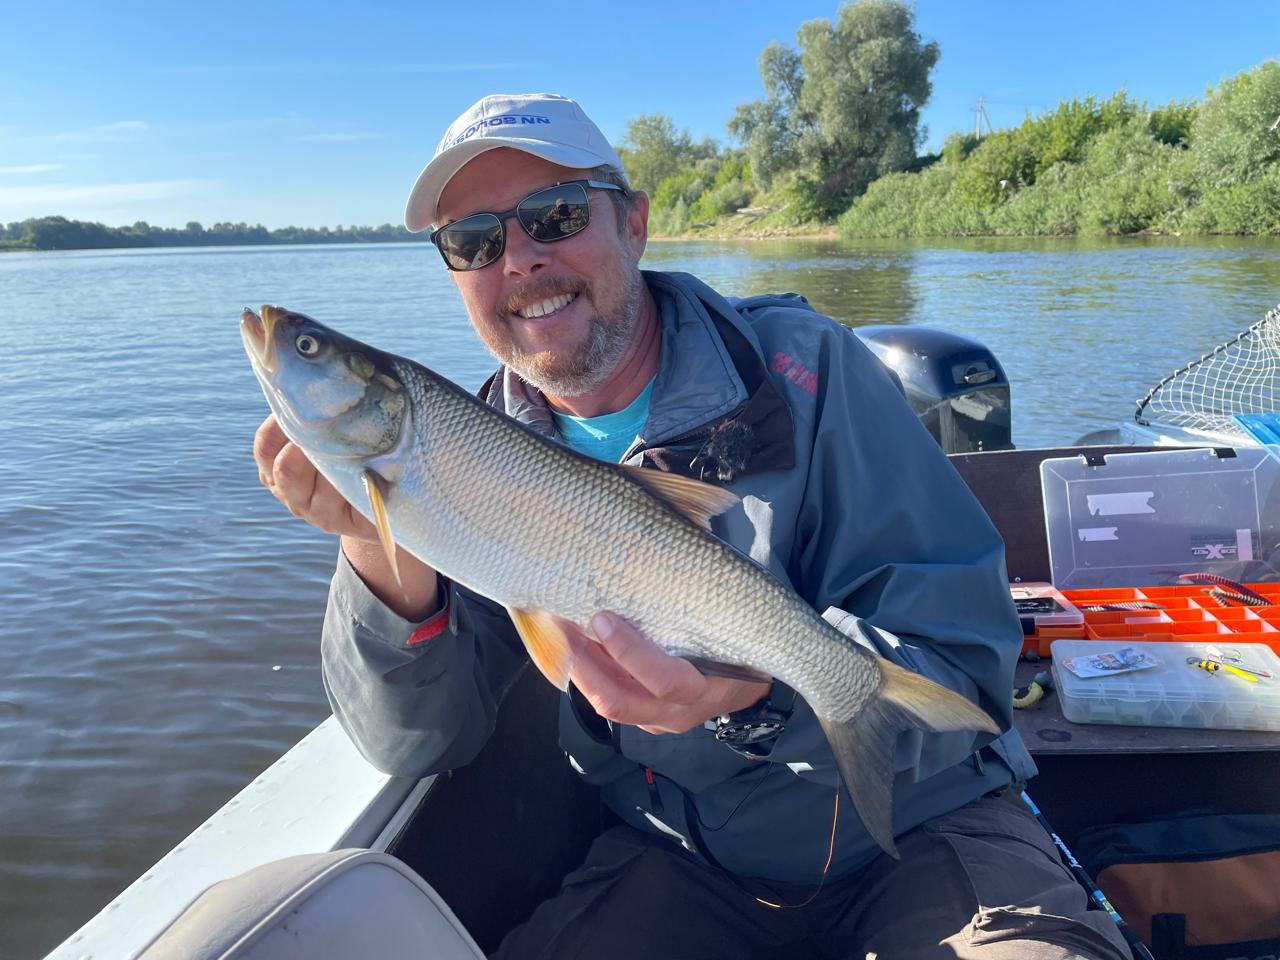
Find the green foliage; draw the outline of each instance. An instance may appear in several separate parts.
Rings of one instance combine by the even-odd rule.
[[[1199,111],[1199,106],[1193,102],[1183,101],[1172,101],[1163,107],[1153,109],[1148,116],[1148,126],[1153,137],[1160,142],[1173,146],[1184,147],[1190,145],[1193,127]]]
[[[957,169],[952,163],[934,164],[921,174],[911,174],[903,172],[890,174],[873,182],[865,193],[839,218],[838,225],[841,235],[849,237],[908,237],[932,233],[928,222],[949,206],[947,202],[957,175]]]
[[[1268,129],[1280,113],[1280,64],[1270,61],[1221,85],[1203,105],[1177,101],[1149,112],[1120,93],[1105,101],[1090,97],[1069,100],[1015,128],[994,133],[970,149],[970,138],[956,132],[944,144],[941,162],[918,173],[894,175],[876,182],[839,220],[840,233],[848,237],[989,234],[1031,235],[1124,234],[1176,231],[1280,235],[1280,133]]]
[[[1010,169],[1007,158],[1014,157],[1030,169],[1016,136],[992,135],[983,144],[997,143],[992,153],[1004,166],[989,158],[979,167],[979,151],[962,164],[939,163],[918,174],[897,174],[877,181],[838,221],[841,234],[848,237],[969,235],[980,234],[1036,235],[1128,234],[1170,223],[1185,211],[1193,198],[1185,187],[1189,166],[1188,152],[1155,139],[1144,120],[1136,117],[1095,137],[1080,163],[1058,162],[1030,183],[1002,191],[1002,196],[989,203],[974,202],[975,169],[988,180],[993,168]]]
[[[651,207],[662,209],[672,209],[678,201],[682,201],[687,205],[696,200],[706,186],[706,181],[697,169],[688,166],[673,173],[662,180],[652,194]]]
[[[942,149],[940,159],[944,162],[951,165],[958,165],[963,162],[976,147],[980,141],[975,135],[954,131],[945,140]]]
[[[1180,155],[1178,149],[1155,139],[1145,123],[1137,120],[1103,133],[1090,147],[1087,159],[1079,168],[1083,181],[1080,186],[1083,202],[1079,227],[1080,233],[1121,235],[1138,232],[1163,222],[1179,206],[1179,197],[1170,187],[1169,171]]]
[[[707,155],[707,144],[694,145],[688,130],[677,131],[674,121],[666,115],[652,114],[638,116],[629,121],[625,133],[618,146],[618,152],[633,188],[651,193],[665,180],[682,168]],[[710,152],[714,154],[713,143]]]
[[[1034,182],[1037,159],[1031,149],[1023,128],[996,132],[986,137],[961,166],[954,187],[956,201],[980,209],[993,208],[1018,189]]]
[[[390,242],[425,240],[425,233],[413,234],[402,227],[385,224],[375,228],[369,227],[308,228],[288,227],[270,230],[260,225],[218,223],[207,229],[194,220],[181,229],[153,226],[141,220],[130,226],[113,228],[102,224],[70,220],[58,215],[7,224],[0,239],[0,248],[46,250],[171,246],[192,246],[266,244]]]
[[[663,179],[651,193],[650,231],[656,235],[682,233],[691,227],[704,226],[718,217],[735,212],[751,203],[754,191],[749,163],[744,153],[730,150],[698,159],[692,165],[679,168]]]
[[[690,217],[695,222],[709,221],[720,215],[732,213],[749,204],[751,199],[750,174],[745,157],[737,157],[722,165],[710,187],[699,196],[690,209]]]
[[[1206,189],[1240,185],[1262,174],[1265,168],[1280,159],[1280,127],[1272,128],[1280,115],[1280,62],[1270,60],[1253,69],[1223,81],[1215,90],[1209,92],[1195,119],[1192,131],[1192,150],[1196,158],[1196,175]]]
[[[1184,227],[1194,232],[1251,235],[1280,236],[1280,165],[1274,164],[1265,172],[1247,183],[1211,190],[1204,195],[1196,206],[1189,211],[1183,220]]]
[[[766,99],[739,106],[728,130],[745,145],[755,180],[766,188],[783,172],[796,171],[795,198],[826,218],[843,209],[877,177],[909,167],[921,138],[919,111],[931,94],[929,74],[940,54],[936,43],[923,41],[914,30],[915,9],[901,0],[861,0],[841,6],[834,23],[823,18],[803,23],[797,35],[798,51],[773,42],[763,53],[759,63]]]
[[[1020,131],[1025,143],[1036,158],[1035,176],[1061,162],[1078,162],[1082,160],[1090,143],[1096,136],[1129,122],[1138,114],[1139,108],[1122,91],[1101,102],[1092,96],[1060,102],[1056,110],[1047,112],[1036,119],[1025,121]]]

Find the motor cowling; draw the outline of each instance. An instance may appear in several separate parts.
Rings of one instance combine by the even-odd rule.
[[[952,332],[918,325],[855,327],[855,332],[899,381],[910,406],[946,453],[955,453],[1012,449],[1010,382],[995,356],[985,345]]]

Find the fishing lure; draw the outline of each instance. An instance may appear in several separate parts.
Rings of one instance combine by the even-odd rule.
[[[1122,601],[1079,605],[1078,609],[1085,612],[1109,612],[1132,611],[1163,610],[1163,605],[1152,601]]]
[[[1220,671],[1224,670],[1242,678],[1251,683],[1256,683],[1258,678],[1245,670],[1231,664],[1209,659],[1198,659],[1194,657],[1188,657],[1187,662],[1194,665],[1200,669],[1215,675]]]
[[[1226,607],[1239,606],[1251,607],[1269,605],[1269,601],[1251,593],[1242,593],[1222,587],[1212,587],[1203,591],[1220,606]]]
[[[1269,600],[1243,583],[1224,576],[1205,572],[1180,573],[1178,579],[1192,583],[1213,585],[1216,589],[1205,591],[1221,603],[1218,592],[1242,605],[1270,605]]]

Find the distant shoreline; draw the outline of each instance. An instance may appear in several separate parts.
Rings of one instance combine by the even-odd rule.
[[[167,249],[181,250],[253,247],[314,246],[365,246],[420,243],[424,241],[419,236],[407,239],[365,240],[304,240],[252,241],[244,240],[213,243],[159,243],[57,247],[45,247],[6,245],[0,246],[0,254],[11,252],[71,252],[91,250],[144,250]]]

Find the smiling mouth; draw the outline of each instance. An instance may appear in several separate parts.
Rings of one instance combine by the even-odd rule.
[[[528,304],[514,311],[515,314],[523,319],[538,319],[558,313],[578,298],[578,293],[564,293]]]

